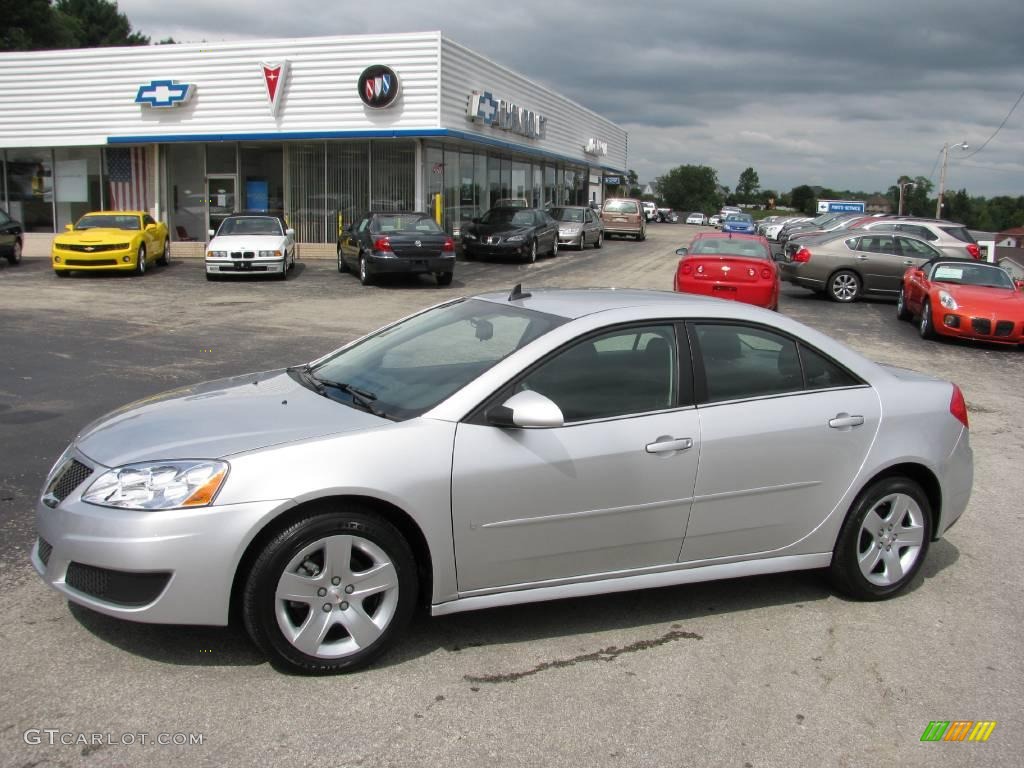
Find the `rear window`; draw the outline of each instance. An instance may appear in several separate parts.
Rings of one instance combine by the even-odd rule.
[[[371,231],[378,233],[406,232],[415,233],[438,233],[442,231],[433,219],[427,216],[411,214],[386,214],[376,216],[371,226]]]
[[[756,258],[771,259],[770,251],[761,242],[754,240],[745,240],[725,238],[704,238],[694,241],[689,252],[692,255],[700,255],[715,254]]]
[[[611,213],[637,214],[639,213],[637,203],[633,201],[613,200],[605,203],[604,211]]]
[[[961,242],[970,243],[976,243],[976,241],[965,226],[943,226],[939,228],[944,232],[950,235]]]

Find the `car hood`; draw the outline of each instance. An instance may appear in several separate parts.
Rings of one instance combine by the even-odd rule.
[[[222,250],[226,251],[239,250],[281,250],[286,242],[286,237],[279,235],[232,235],[214,237],[208,246],[208,250]]]
[[[139,461],[205,458],[219,458],[276,444],[377,427],[390,422],[319,395],[306,388],[285,371],[278,370],[213,381],[164,393],[132,403],[105,416],[88,427],[77,438],[77,448],[92,460],[111,467]]]
[[[989,306],[999,306],[1008,309],[1012,308],[1024,312],[1024,294],[1015,290],[969,285],[962,285],[947,283],[934,283],[931,288],[936,293],[941,290],[947,292],[960,304],[974,307]]]
[[[85,230],[65,232],[55,237],[55,242],[87,245],[129,241],[134,237],[140,234],[140,230],[126,230],[115,228],[93,228]]]
[[[495,235],[503,237],[507,237],[518,234],[527,234],[532,231],[532,227],[525,227],[501,225],[475,224],[468,230],[475,233],[479,236],[486,236]]]

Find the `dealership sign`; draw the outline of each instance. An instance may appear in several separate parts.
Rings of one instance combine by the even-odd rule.
[[[382,65],[373,65],[365,69],[360,76],[358,83],[358,92],[361,100],[366,106],[376,109],[380,109],[392,106],[399,94],[399,79],[396,73],[389,67]]]
[[[196,89],[194,84],[177,82],[172,80],[154,80],[149,83],[138,87],[135,103],[147,105],[154,108],[168,108],[187,103],[193,96]]]
[[[488,91],[473,91],[469,98],[467,108],[467,118],[471,121],[531,138],[544,138],[546,130],[547,118],[535,112],[503,99],[497,99]]]
[[[603,156],[608,154],[608,143],[591,137],[583,147],[585,153],[597,156]]]
[[[276,117],[281,103],[289,68],[289,63],[286,59],[280,62],[260,62],[260,68],[265,86],[268,102],[272,116]]]

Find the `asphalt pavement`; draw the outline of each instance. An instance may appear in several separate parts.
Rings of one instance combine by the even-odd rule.
[[[568,251],[534,265],[459,261],[453,286],[439,289],[430,278],[395,279],[367,288],[328,261],[302,261],[289,281],[247,280],[207,283],[199,261],[179,259],[142,277],[53,276],[45,259],[0,266],[0,605],[0,766],[312,765],[357,766],[844,766],[1018,765],[1024,748],[1021,726],[1023,562],[1019,550],[1024,484],[1024,356],[1021,351],[973,344],[921,341],[912,325],[896,321],[894,302],[875,300],[840,306],[802,289],[784,285],[780,311],[834,336],[874,359],[953,379],[968,400],[976,468],[974,494],[963,519],[933,549],[909,591],[894,600],[863,604],[835,596],[819,573],[803,572],[522,606],[416,621],[407,638],[371,670],[339,677],[307,678],[277,673],[236,628],[146,626],[118,621],[69,604],[39,581],[28,561],[35,499],[49,467],[79,428],[117,406],[179,385],[307,361],[391,320],[451,296],[523,286],[671,288],[676,249],[701,228],[680,224],[653,224],[647,242],[608,241],[602,250]],[[998,723],[987,743],[920,742],[929,721],[992,720]]]

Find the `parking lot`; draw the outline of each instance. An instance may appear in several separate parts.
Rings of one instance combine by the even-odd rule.
[[[41,583],[29,563],[35,498],[50,465],[82,426],[121,404],[184,384],[306,361],[395,318],[452,296],[507,289],[520,282],[527,288],[605,286],[671,289],[675,253],[700,227],[652,223],[645,242],[608,240],[603,249],[567,250],[533,265],[459,261],[452,286],[439,289],[431,278],[394,279],[367,288],[326,260],[301,260],[288,283],[262,279],[206,282],[200,261],[178,259],[139,278],[80,274],[59,281],[45,259],[26,259],[17,268],[0,263],[0,531],[0,608],[7,619],[1,629],[0,752],[2,765],[162,766],[174,761],[195,765],[481,766],[851,766],[1016,765],[1024,748],[1021,726],[1024,564],[1018,550],[1024,492],[1024,354],[1016,349],[920,340],[913,325],[896,321],[894,302],[872,300],[843,306],[784,283],[779,311],[830,334],[877,361],[912,368],[957,381],[967,397],[975,462],[974,493],[965,517],[931,551],[911,590],[890,601],[860,604],[835,595],[818,573],[804,572],[563,601],[416,620],[408,637],[369,671],[334,678],[305,678],[277,673],[255,650],[241,629],[126,624],[71,605]],[[988,743],[920,743],[924,728],[934,720],[997,720]],[[123,743],[126,734],[202,734],[202,744],[161,746]],[[34,729],[103,736],[98,743],[38,743],[24,734]]]

